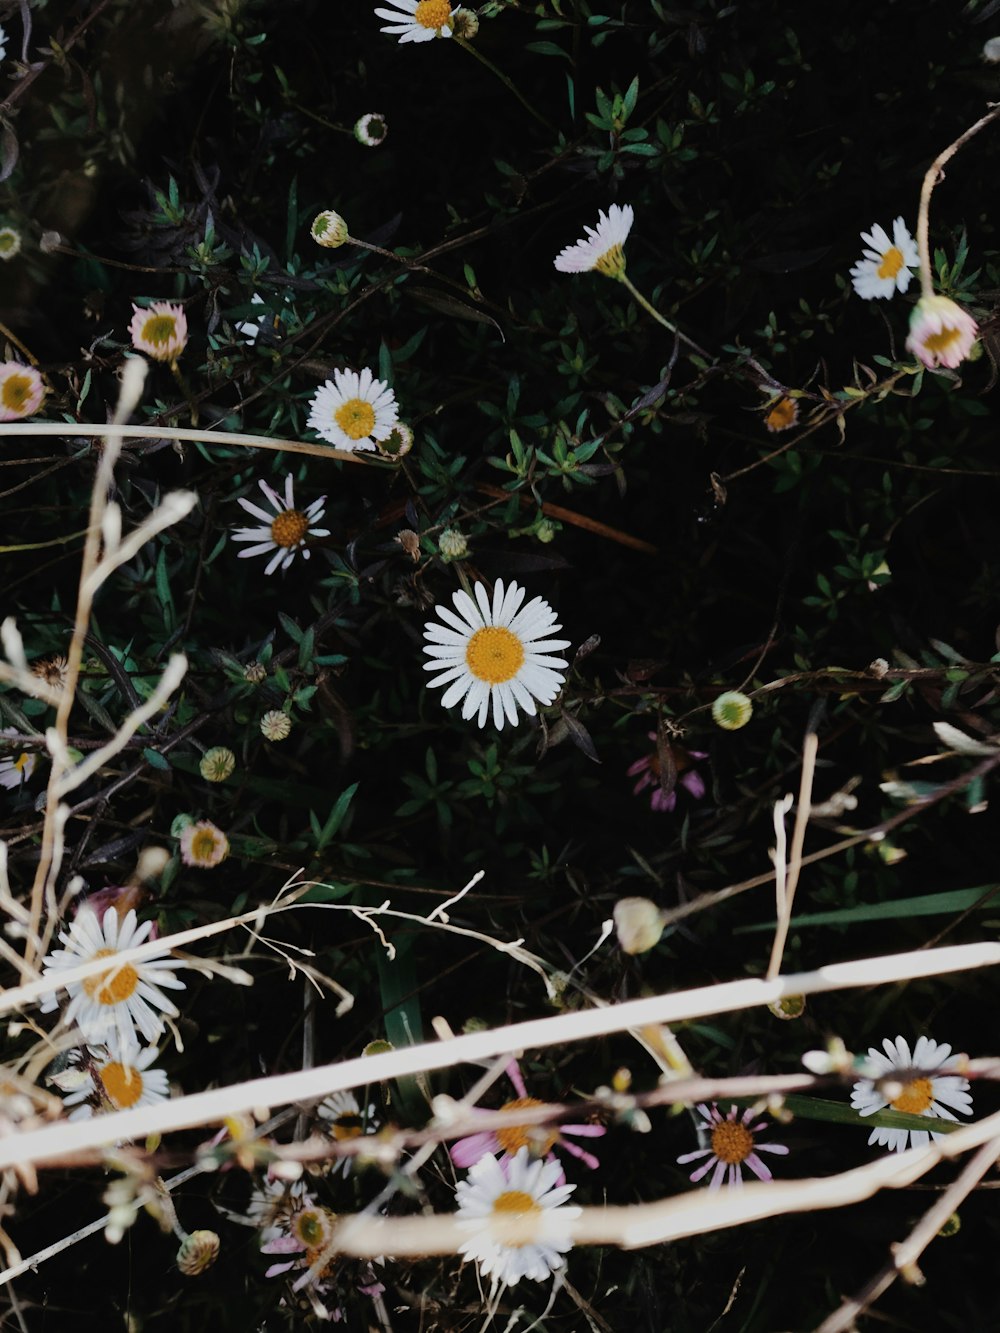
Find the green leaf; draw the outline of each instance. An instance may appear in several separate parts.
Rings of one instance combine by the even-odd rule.
[[[1000,884],[987,884],[976,887],[922,895],[885,902],[857,905],[853,907],[799,915],[792,918],[790,924],[792,928],[833,924],[851,924],[868,921],[902,919],[955,913],[978,907],[993,906],[988,896],[1000,890]],[[752,933],[774,929],[774,920],[736,927],[733,934]]]
[[[962,1127],[960,1123],[936,1118],[900,1112],[887,1109],[862,1117],[846,1102],[836,1102],[798,1094],[791,1094],[783,1098],[785,1108],[799,1118],[841,1123],[870,1128],[916,1129],[938,1133],[951,1133]]]
[[[162,771],[169,771],[171,767],[169,760],[158,752],[151,748],[147,747],[142,751],[145,761],[153,768]]]
[[[354,796],[358,789],[359,783],[355,782],[345,789],[336,800],[321,830],[314,814],[310,812],[311,821],[316,839],[316,853],[322,853],[326,846],[339,830]]]

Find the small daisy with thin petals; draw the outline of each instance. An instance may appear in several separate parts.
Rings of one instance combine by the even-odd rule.
[[[761,1151],[784,1155],[790,1151],[786,1145],[758,1142],[756,1136],[767,1127],[767,1121],[751,1124],[755,1114],[753,1108],[746,1109],[741,1115],[735,1105],[724,1118],[717,1105],[699,1104],[697,1108],[704,1122],[699,1128],[708,1133],[710,1146],[682,1155],[676,1159],[679,1164],[686,1164],[701,1158],[709,1159],[690,1175],[691,1182],[697,1182],[712,1171],[709,1188],[719,1189],[725,1181],[729,1188],[739,1188],[743,1182],[742,1168],[744,1164],[762,1181],[772,1180],[772,1173],[758,1155]]]
[[[951,1055],[952,1048],[922,1035],[917,1039],[912,1054],[905,1039],[899,1035],[895,1041],[883,1039],[884,1055],[875,1048],[869,1048],[867,1063],[874,1077],[861,1080],[853,1086],[850,1105],[863,1117],[887,1109],[921,1116],[957,1120],[948,1107],[967,1115],[973,1111],[968,1079],[953,1072],[959,1065],[958,1057]],[[945,1135],[926,1131],[875,1127],[868,1138],[869,1145],[883,1145],[894,1151],[927,1146],[930,1139],[941,1140]],[[890,1101],[894,1086],[900,1089]]]
[[[337,1143],[356,1139],[376,1131],[375,1106],[370,1104],[364,1114],[354,1094],[349,1091],[339,1091],[328,1096],[318,1105],[317,1110],[331,1139]],[[353,1156],[346,1155],[337,1162],[335,1170],[340,1170],[346,1178],[353,1164]]]
[[[585,226],[586,237],[563,249],[553,262],[557,270],[569,273],[577,273],[594,270],[612,278],[618,278],[624,273],[626,265],[623,248],[634,221],[634,212],[631,206],[612,204],[606,215],[601,209],[596,229]]]
[[[108,968],[66,987],[70,999],[63,1016],[67,1026],[75,1021],[87,1042],[104,1043],[116,1033],[122,1043],[136,1042],[136,1027],[147,1042],[154,1043],[164,1030],[163,1014],[176,1018],[179,1011],[160,988],[184,989],[186,984],[174,976],[174,970],[184,964],[164,956],[152,956],[136,962],[121,961],[119,956],[148,940],[154,923],[138,925],[135,910],[129,910],[121,921],[113,906],[108,908],[100,920],[95,912],[83,906],[68,929],[58,936],[66,947],[52,952],[43,960],[43,975],[60,987],[59,974],[96,959],[108,958]],[[41,1012],[50,1012],[59,1006],[55,990],[40,1001]]]
[[[454,9],[447,0],[391,0],[397,9],[376,8],[375,13],[378,17],[390,20],[389,24],[381,27],[380,31],[392,35],[399,35],[400,43],[429,41],[437,37],[448,37],[452,35]]]
[[[933,295],[921,297],[911,312],[909,332],[905,347],[927,367],[932,369],[940,365],[953,370],[971,355],[978,333],[978,325],[970,314],[947,297]]]
[[[576,1186],[560,1182],[559,1163],[532,1159],[524,1147],[516,1155],[502,1164],[491,1154],[484,1155],[471,1169],[467,1179],[457,1185],[458,1220],[474,1234],[459,1247],[462,1254],[476,1262],[483,1277],[491,1277],[494,1285],[514,1286],[522,1277],[541,1282],[565,1267],[565,1254],[572,1246],[570,1223],[580,1215],[579,1207],[564,1204]]]
[[[366,367],[360,372],[349,370],[335,370],[333,379],[325,382],[312,399],[308,424],[322,439],[347,452],[375,450],[377,442],[388,439],[397,421],[398,408],[393,391],[386,383],[374,377],[372,371]]]
[[[483,727],[491,707],[494,726],[501,731],[505,720],[516,726],[519,707],[532,717],[536,712],[536,700],[544,705],[552,704],[563,684],[566,659],[548,655],[569,645],[569,641],[548,638],[561,628],[550,605],[538,596],[522,607],[526,591],[513,582],[506,587],[497,579],[491,603],[484,583],[474,584],[475,602],[463,589],[453,592],[455,611],[440,605],[436,609],[444,625],[431,621],[424,626],[424,653],[432,660],[424,663],[424,669],[440,673],[428,682],[430,687],[446,686],[441,705],[448,709],[463,701],[462,716],[466,721],[478,712],[478,726]]]
[[[200,820],[186,825],[180,833],[179,842],[181,859],[185,865],[198,868],[213,868],[221,863],[229,854],[230,847],[227,835],[209,820]]]
[[[134,313],[129,326],[129,331],[133,347],[159,361],[175,363],[186,345],[188,334],[187,320],[182,305],[157,300],[144,309],[133,304]]]
[[[283,572],[292,564],[296,554],[301,553],[304,560],[310,558],[306,539],[330,536],[329,530],[312,526],[323,517],[326,496],[322,496],[304,509],[295,508],[293,476],[289,473],[286,478],[283,500],[263,479],[259,481],[260,488],[273,507],[274,515],[241,497],[238,502],[243,509],[267,525],[263,527],[237,529],[232,535],[232,541],[254,543],[247,549],[239,552],[239,558],[247,558],[263,554],[273,554],[265,569],[265,576],[280,568]]]
[[[96,1046],[79,1053],[69,1073],[76,1073],[75,1086],[64,1096],[64,1105],[75,1108],[69,1115],[70,1120],[86,1119],[94,1115],[155,1104],[169,1099],[169,1083],[167,1074],[162,1070],[151,1068],[160,1053],[155,1047],[143,1047],[115,1038],[106,1046]],[[54,1080],[60,1087],[66,1075],[56,1075]]]
[[[0,786],[10,790],[16,788],[27,782],[35,768],[37,761],[37,754],[27,751],[21,751],[16,754],[3,754],[0,758]],[[16,728],[2,728],[0,732],[0,737],[20,735]]]
[[[41,374],[35,367],[12,361],[0,362],[0,421],[7,422],[24,419],[36,413],[41,406],[46,390]]]
[[[865,257],[852,267],[850,274],[855,291],[864,299],[890,299],[896,291],[905,292],[909,285],[913,270],[919,266],[919,256],[916,244],[901,216],[894,220],[892,240],[879,224],[874,224],[870,233],[860,233],[867,246],[863,252]]]
[[[557,1125],[513,1125],[490,1131],[482,1131],[457,1140],[449,1150],[453,1163],[462,1168],[470,1168],[486,1154],[501,1154],[502,1162],[514,1157],[524,1147],[532,1157],[555,1162],[552,1150],[557,1147],[582,1161],[588,1168],[597,1169],[600,1164],[597,1158],[563,1136],[591,1138],[603,1136],[606,1132],[605,1126],[591,1123],[571,1124],[564,1123]],[[499,1107],[500,1111],[506,1112],[542,1106],[544,1102],[529,1096],[516,1061],[511,1060],[506,1072],[518,1096]],[[566,1177],[560,1173],[556,1183],[562,1183]]]

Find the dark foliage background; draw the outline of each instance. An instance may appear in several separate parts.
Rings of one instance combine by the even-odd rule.
[[[107,419],[136,297],[182,300],[192,334],[177,379],[152,366],[141,420],[205,428],[200,444],[128,441],[116,483],[128,524],[167,489],[196,489],[200,506],[121,572],[98,600],[71,738],[84,751],[130,711],[128,689],[148,694],[170,650],[186,652],[192,667],[177,707],[86,790],[69,829],[68,866],[95,888],[125,882],[143,845],[168,846],[178,814],[212,819],[230,835],[232,856],[213,872],[171,864],[144,902],[164,933],[269,901],[296,868],[324,884],[312,899],[426,911],[486,870],[453,919],[571,970],[623,894],[644,894],[667,908],[768,870],[772,802],[797,786],[802,737],[811,718],[821,738],[817,801],[855,781],[856,809],[813,825],[807,851],[883,822],[909,798],[959,778],[971,759],[906,767],[941,750],[930,724],[943,719],[977,737],[995,733],[998,564],[994,361],[1000,131],[991,127],[950,164],[931,213],[941,288],[975,310],[985,355],[954,373],[916,375],[902,346],[910,300],[861,302],[847,280],[864,229],[902,214],[912,229],[925,168],[1000,92],[1000,72],[979,58],[999,19],[992,3],[688,4],[488,3],[474,46],[514,83],[535,114],[454,40],[398,46],[364,2],[52,0],[32,6],[27,72],[19,65],[23,12],[0,5],[9,36],[0,108],[20,156],[0,190],[5,219],[25,234],[25,251],[0,272],[0,320],[39,360],[51,389],[43,416],[68,422],[65,437],[2,441],[3,598],[34,656],[66,650],[96,450],[71,424]],[[809,1329],[873,1273],[933,1196],[918,1188],[842,1212],[781,1220],[632,1254],[575,1252],[569,1279],[612,1329]],[[840,919],[791,931],[784,969],[993,934],[996,838],[988,782],[956,789],[891,832],[804,871],[797,909]],[[236,1171],[180,1191],[182,1223],[221,1231],[220,1264],[193,1282],[171,1267],[172,1243],[143,1218],[116,1250],[94,1237],[16,1284],[25,1327],[67,1328],[80,1312],[129,1329],[281,1327],[289,1316],[248,1231],[225,1218],[246,1204],[247,1179]],[[394,930],[400,965],[387,967],[370,932],[347,914],[300,911],[274,927],[357,997],[347,1016],[319,1005],[315,1060],[332,1061],[430,1021],[502,1023],[547,1012],[538,978],[486,947],[424,928]],[[554,604],[574,648],[599,635],[539,728],[480,732],[426,691],[419,641],[429,609],[459,585],[437,542],[447,526],[469,537],[468,576],[515,578]],[[817,998],[795,1024],[756,1012],[692,1025],[678,1034],[695,1067],[712,1074],[797,1070],[802,1052],[837,1034],[853,1049],[921,1031],[976,1055],[994,1051],[995,986],[987,973]],[[257,954],[252,990],[192,979],[183,1007],[184,1050],[164,1062],[185,1092],[300,1066],[304,991],[277,955]],[[774,903],[766,886],[671,926],[654,952],[632,960],[605,945],[577,976],[606,1001],[763,972]],[[403,463],[361,465],[211,444],[212,429],[303,439],[314,389],[345,364],[389,378],[417,443]],[[998,1222],[982,1193],[963,1208],[961,1232],[928,1250],[923,1289],[896,1286],[878,1307],[898,1327],[981,1328]],[[691,1122],[658,1111],[645,1138],[614,1127],[600,1144],[602,1170],[575,1173],[580,1202],[629,1202],[683,1190]],[[228,536],[261,477],[280,487],[290,469],[303,502],[325,493],[327,537],[281,578],[238,558]],[[616,283],[554,272],[551,260],[613,201],[635,207],[628,275],[707,355],[677,344]],[[430,1260],[387,1267],[387,1302],[400,1329],[479,1327],[475,1277]],[[657,1072],[625,1037],[526,1059],[533,1096],[587,1094],[626,1064],[638,1089],[653,1086]],[[50,1172],[8,1226],[25,1255],[98,1215],[101,1176]],[[659,814],[624,774],[658,726],[675,745],[702,752],[707,794]],[[793,1148],[782,1174],[824,1174],[870,1159],[863,1130],[798,1121],[776,1132]],[[2,824],[17,885],[31,883],[40,826],[39,779],[3,799]],[[862,908],[980,886],[983,909],[865,919]],[[322,208],[337,209],[356,235],[402,257],[315,246],[308,225]],[[744,687],[755,702],[749,726],[723,733],[707,711],[720,690]],[[373,1170],[325,1186],[338,1212],[367,1201],[380,1181]],[[236,775],[215,787],[197,775],[202,751],[215,744],[236,752]],[[10,690],[0,696],[6,725],[44,727],[45,707]],[[799,426],[769,435],[763,413],[781,391],[799,394]],[[368,151],[349,131],[370,110],[386,115],[389,139]],[[295,726],[280,746],[260,736],[260,714],[284,706]],[[451,1206],[444,1156],[423,1182],[431,1206]],[[585,1316],[564,1294],[544,1327],[584,1328]],[[199,1136],[180,1136],[165,1148],[164,1173],[187,1161]],[[606,107],[638,80],[634,111],[611,127]],[[255,342],[239,334],[257,293],[268,320]],[[350,1327],[369,1318],[345,1276]],[[416,563],[394,538],[405,527],[421,538]],[[434,1083],[456,1094],[474,1077],[466,1069]],[[267,682],[247,685],[243,666],[266,660]],[[395,1094],[387,1115],[419,1119]],[[877,657],[903,676],[864,674]]]

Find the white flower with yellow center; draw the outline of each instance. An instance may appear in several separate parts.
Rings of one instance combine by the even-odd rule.
[[[229,853],[230,847],[228,836],[210,820],[188,822],[179,835],[179,847],[181,859],[186,866],[197,868],[213,868],[225,860]]]
[[[394,393],[385,382],[375,378],[368,367],[359,372],[351,370],[335,370],[333,378],[318,389],[311,402],[308,424],[322,439],[347,452],[375,450],[376,443],[388,439],[397,421],[398,409]]]
[[[8,261],[14,258],[20,251],[22,247],[22,241],[20,233],[14,228],[9,226],[2,226],[0,230],[0,260]]]
[[[233,542],[250,542],[255,544],[238,553],[241,559],[274,552],[264,571],[267,576],[279,568],[284,571],[291,565],[297,552],[308,560],[307,538],[330,536],[329,530],[312,526],[323,516],[326,496],[321,497],[302,510],[295,507],[293,478],[290,472],[286,478],[283,500],[263,479],[258,484],[276,513],[272,514],[243,498],[239,498],[238,503],[253,516],[263,521],[264,527],[238,529],[232,535]]]
[[[530,716],[536,713],[536,700],[544,705],[552,704],[563,684],[566,659],[548,655],[569,645],[569,641],[547,638],[561,628],[550,605],[538,596],[521,608],[526,592],[512,581],[507,588],[497,579],[491,604],[484,583],[474,585],[475,601],[461,589],[452,594],[457,614],[441,604],[435,609],[445,624],[426,622],[424,653],[433,660],[424,663],[424,669],[440,673],[428,682],[430,687],[447,686],[441,704],[448,709],[463,700],[462,717],[467,721],[478,711],[478,726],[483,727],[492,704],[493,725],[500,731],[506,718],[512,726],[518,723],[518,705]]]
[[[486,1154],[470,1169],[468,1178],[457,1185],[458,1220],[474,1234],[460,1246],[460,1253],[476,1262],[482,1276],[492,1278],[494,1285],[514,1286],[522,1277],[541,1282],[565,1266],[564,1253],[573,1247],[569,1224],[581,1214],[577,1206],[562,1206],[576,1186],[560,1182],[563,1174],[557,1161],[533,1160],[525,1147],[501,1165],[492,1154]]]
[[[31,775],[37,763],[37,755],[28,751],[4,754],[0,758],[0,786],[10,790],[23,785]],[[0,732],[0,737],[20,736],[17,728],[2,728]]]
[[[454,9],[447,0],[392,0],[397,9],[376,8],[375,13],[378,17],[390,20],[390,24],[380,27],[381,32],[399,36],[400,43],[429,41],[437,37],[448,37],[452,35]]]
[[[133,1042],[124,1043],[117,1038],[107,1046],[92,1047],[79,1060],[73,1072],[77,1073],[76,1086],[64,1098],[64,1105],[75,1108],[69,1115],[70,1121],[90,1118],[93,1114],[132,1109],[161,1102],[169,1098],[169,1082],[166,1072],[151,1068],[160,1053],[155,1047],[141,1047]],[[56,1076],[57,1083],[66,1076]]]
[[[0,422],[8,422],[23,419],[37,413],[47,391],[39,371],[34,367],[14,361],[0,362]]]
[[[596,230],[585,225],[586,236],[571,246],[565,247],[554,260],[554,267],[561,272],[576,273],[594,270],[608,277],[618,278],[624,273],[626,265],[623,248],[634,221],[634,212],[631,206],[612,204],[606,215],[601,209]]]
[[[874,1078],[865,1078],[855,1084],[851,1096],[851,1105],[862,1117],[887,1109],[920,1116],[957,1120],[948,1107],[967,1115],[973,1111],[968,1079],[951,1072],[958,1067],[958,1058],[951,1055],[952,1047],[922,1036],[917,1039],[912,1054],[905,1039],[899,1035],[894,1042],[887,1038],[883,1040],[884,1055],[873,1047],[868,1050],[867,1064]],[[926,1131],[875,1127],[869,1136],[868,1145],[883,1145],[894,1151],[927,1146],[931,1138],[939,1141],[944,1135]]]
[[[317,1107],[317,1111],[324,1124],[331,1139],[337,1143],[353,1140],[376,1131],[375,1106],[370,1103],[364,1113],[353,1092],[339,1091],[326,1097]],[[342,1172],[345,1178],[350,1173],[353,1162],[352,1155],[345,1155],[336,1165],[334,1169]]]
[[[121,921],[114,907],[108,907],[100,921],[94,911],[83,906],[68,929],[58,936],[66,947],[52,952],[43,960],[43,975],[60,987],[59,974],[96,959],[109,959],[107,968],[65,987],[70,998],[62,1017],[67,1025],[76,1022],[86,1042],[103,1042],[116,1034],[122,1043],[136,1042],[136,1027],[147,1042],[154,1043],[164,1030],[163,1014],[176,1018],[178,1010],[161,989],[185,989],[185,984],[172,973],[182,964],[167,957],[149,957],[137,962],[121,960],[121,955],[145,942],[152,931],[152,921],[138,925],[135,910],[129,910]],[[55,990],[43,998],[40,1004],[41,1012],[50,1012],[59,1006]]]
[[[914,269],[920,265],[917,247],[902,218],[898,217],[894,220],[892,240],[880,225],[874,224],[870,233],[860,233],[867,246],[863,252],[865,257],[853,266],[850,273],[855,291],[864,299],[888,299],[897,291],[906,292]]]

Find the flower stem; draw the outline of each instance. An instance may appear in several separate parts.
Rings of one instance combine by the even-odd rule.
[[[467,51],[495,75],[521,103],[532,116],[536,120],[552,133],[556,133],[556,127],[535,109],[535,108],[522,94],[510,78],[504,73],[466,39],[456,35],[453,39],[455,43]]]
[[[711,359],[708,353],[685,335],[672,323],[662,316],[636,287],[623,270],[617,277],[637,301],[659,324],[677,337],[682,342],[707,359]]]
[[[917,244],[920,263],[921,297],[928,298],[934,295],[928,239],[930,198],[934,188],[941,178],[943,166],[964,144],[988,124],[1000,116],[1000,104],[994,104],[992,110],[974,124],[935,158],[924,177],[920,197],[917,230]]]

